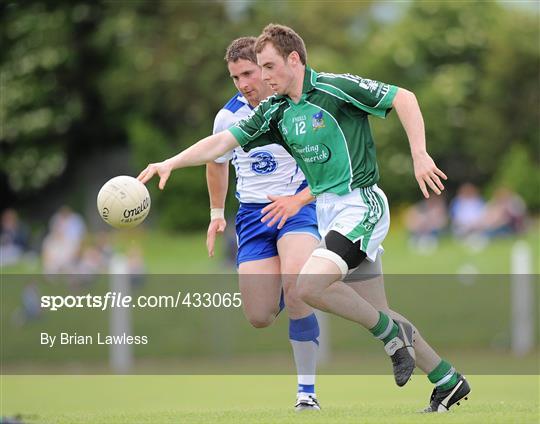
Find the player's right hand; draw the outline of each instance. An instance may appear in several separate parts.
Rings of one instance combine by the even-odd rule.
[[[210,221],[207,233],[207,238],[206,243],[209,257],[214,257],[214,249],[217,233],[223,233],[226,227],[226,220],[222,218],[217,218]]]
[[[169,162],[166,160],[162,162],[149,164],[138,176],[137,179],[143,183],[147,182],[157,173],[160,178],[159,185],[160,190],[163,190],[170,175],[172,170],[172,167]]]

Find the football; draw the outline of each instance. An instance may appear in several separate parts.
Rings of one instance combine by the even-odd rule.
[[[149,193],[145,185],[137,179],[130,176],[117,176],[106,182],[100,190],[97,197],[97,206],[99,214],[105,222],[117,229],[132,228],[142,223],[149,213],[151,202]]]

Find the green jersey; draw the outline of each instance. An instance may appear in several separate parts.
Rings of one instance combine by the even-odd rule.
[[[313,195],[330,192],[342,195],[357,188],[370,186],[376,183],[379,177],[375,148],[368,119],[369,114],[385,118],[391,109],[393,99],[397,92],[397,87],[390,85],[348,74],[318,73],[306,66],[301,100],[296,105],[288,96],[274,95],[261,102],[252,115],[228,129],[246,152],[253,148],[273,143],[280,143],[296,160],[306,177]]]

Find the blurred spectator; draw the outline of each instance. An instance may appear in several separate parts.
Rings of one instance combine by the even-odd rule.
[[[82,251],[78,260],[74,264],[72,268],[72,272],[78,274],[84,274],[90,276],[104,272],[106,272],[106,269],[103,256],[99,249],[95,246],[86,246]]]
[[[495,192],[492,199],[488,202],[481,220],[480,229],[486,237],[492,237],[512,235],[523,231],[525,226],[526,216],[527,213],[525,204],[521,197],[506,187],[500,187]]]
[[[459,237],[465,237],[476,234],[480,227],[482,218],[485,211],[485,203],[483,199],[480,195],[476,186],[470,183],[465,183],[459,188],[456,196],[452,201],[450,205],[450,213],[452,230],[454,234]]]
[[[410,235],[410,241],[413,247],[421,251],[429,252],[437,248],[439,237],[444,230],[448,222],[448,217],[446,205],[444,198],[440,196],[432,196],[412,206],[406,211],[405,222]]]
[[[95,239],[95,243],[96,247],[99,251],[102,257],[103,268],[107,273],[109,263],[114,251],[110,240],[109,233],[104,231],[100,231],[102,232],[97,233]]]
[[[102,273],[107,273],[110,259],[112,257],[113,251],[109,241],[108,233],[104,232],[101,232],[96,235],[94,243],[86,245],[81,251],[80,256],[73,267],[73,272],[79,274],[85,274],[89,276]],[[91,281],[92,277],[88,280]]]
[[[86,233],[86,227],[81,216],[72,211],[69,207],[63,206],[51,219],[49,234],[45,237],[42,248],[43,269],[45,274],[50,274],[71,272],[80,252],[83,239]]]
[[[13,317],[13,322],[20,327],[30,321],[39,319],[41,316],[40,293],[36,282],[30,282],[24,286],[21,299],[23,305],[15,311]]]
[[[143,252],[141,248],[137,246],[132,246],[127,253],[127,262],[128,272],[130,275],[130,281],[133,287],[137,288],[142,286],[145,280],[145,276],[146,268],[145,266]]]
[[[28,232],[24,225],[20,221],[17,212],[12,209],[7,209],[2,213],[1,222],[0,245],[0,266],[4,266],[14,264],[18,262],[28,248],[29,237],[28,236]]]

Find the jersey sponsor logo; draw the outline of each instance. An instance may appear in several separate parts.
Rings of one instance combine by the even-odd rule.
[[[317,113],[312,115],[312,127],[314,131],[325,127],[325,125],[323,116],[323,112],[322,110]]]
[[[369,79],[360,78],[359,85],[362,88],[371,92],[372,92],[376,91],[379,86],[379,82]]]
[[[371,94],[375,92],[375,97],[379,98],[385,95],[389,90],[389,85],[385,84],[369,79],[360,78],[359,86],[364,89],[368,90]]]
[[[255,173],[259,175],[266,175],[275,172],[278,166],[277,162],[274,156],[271,152],[267,151],[258,151],[250,154],[249,156],[253,161],[251,164],[251,170]]]
[[[320,143],[322,144],[309,145],[302,147],[292,146],[294,150],[302,159],[306,163],[316,163],[320,164],[325,163],[329,161],[331,157],[331,152],[327,145]]]

